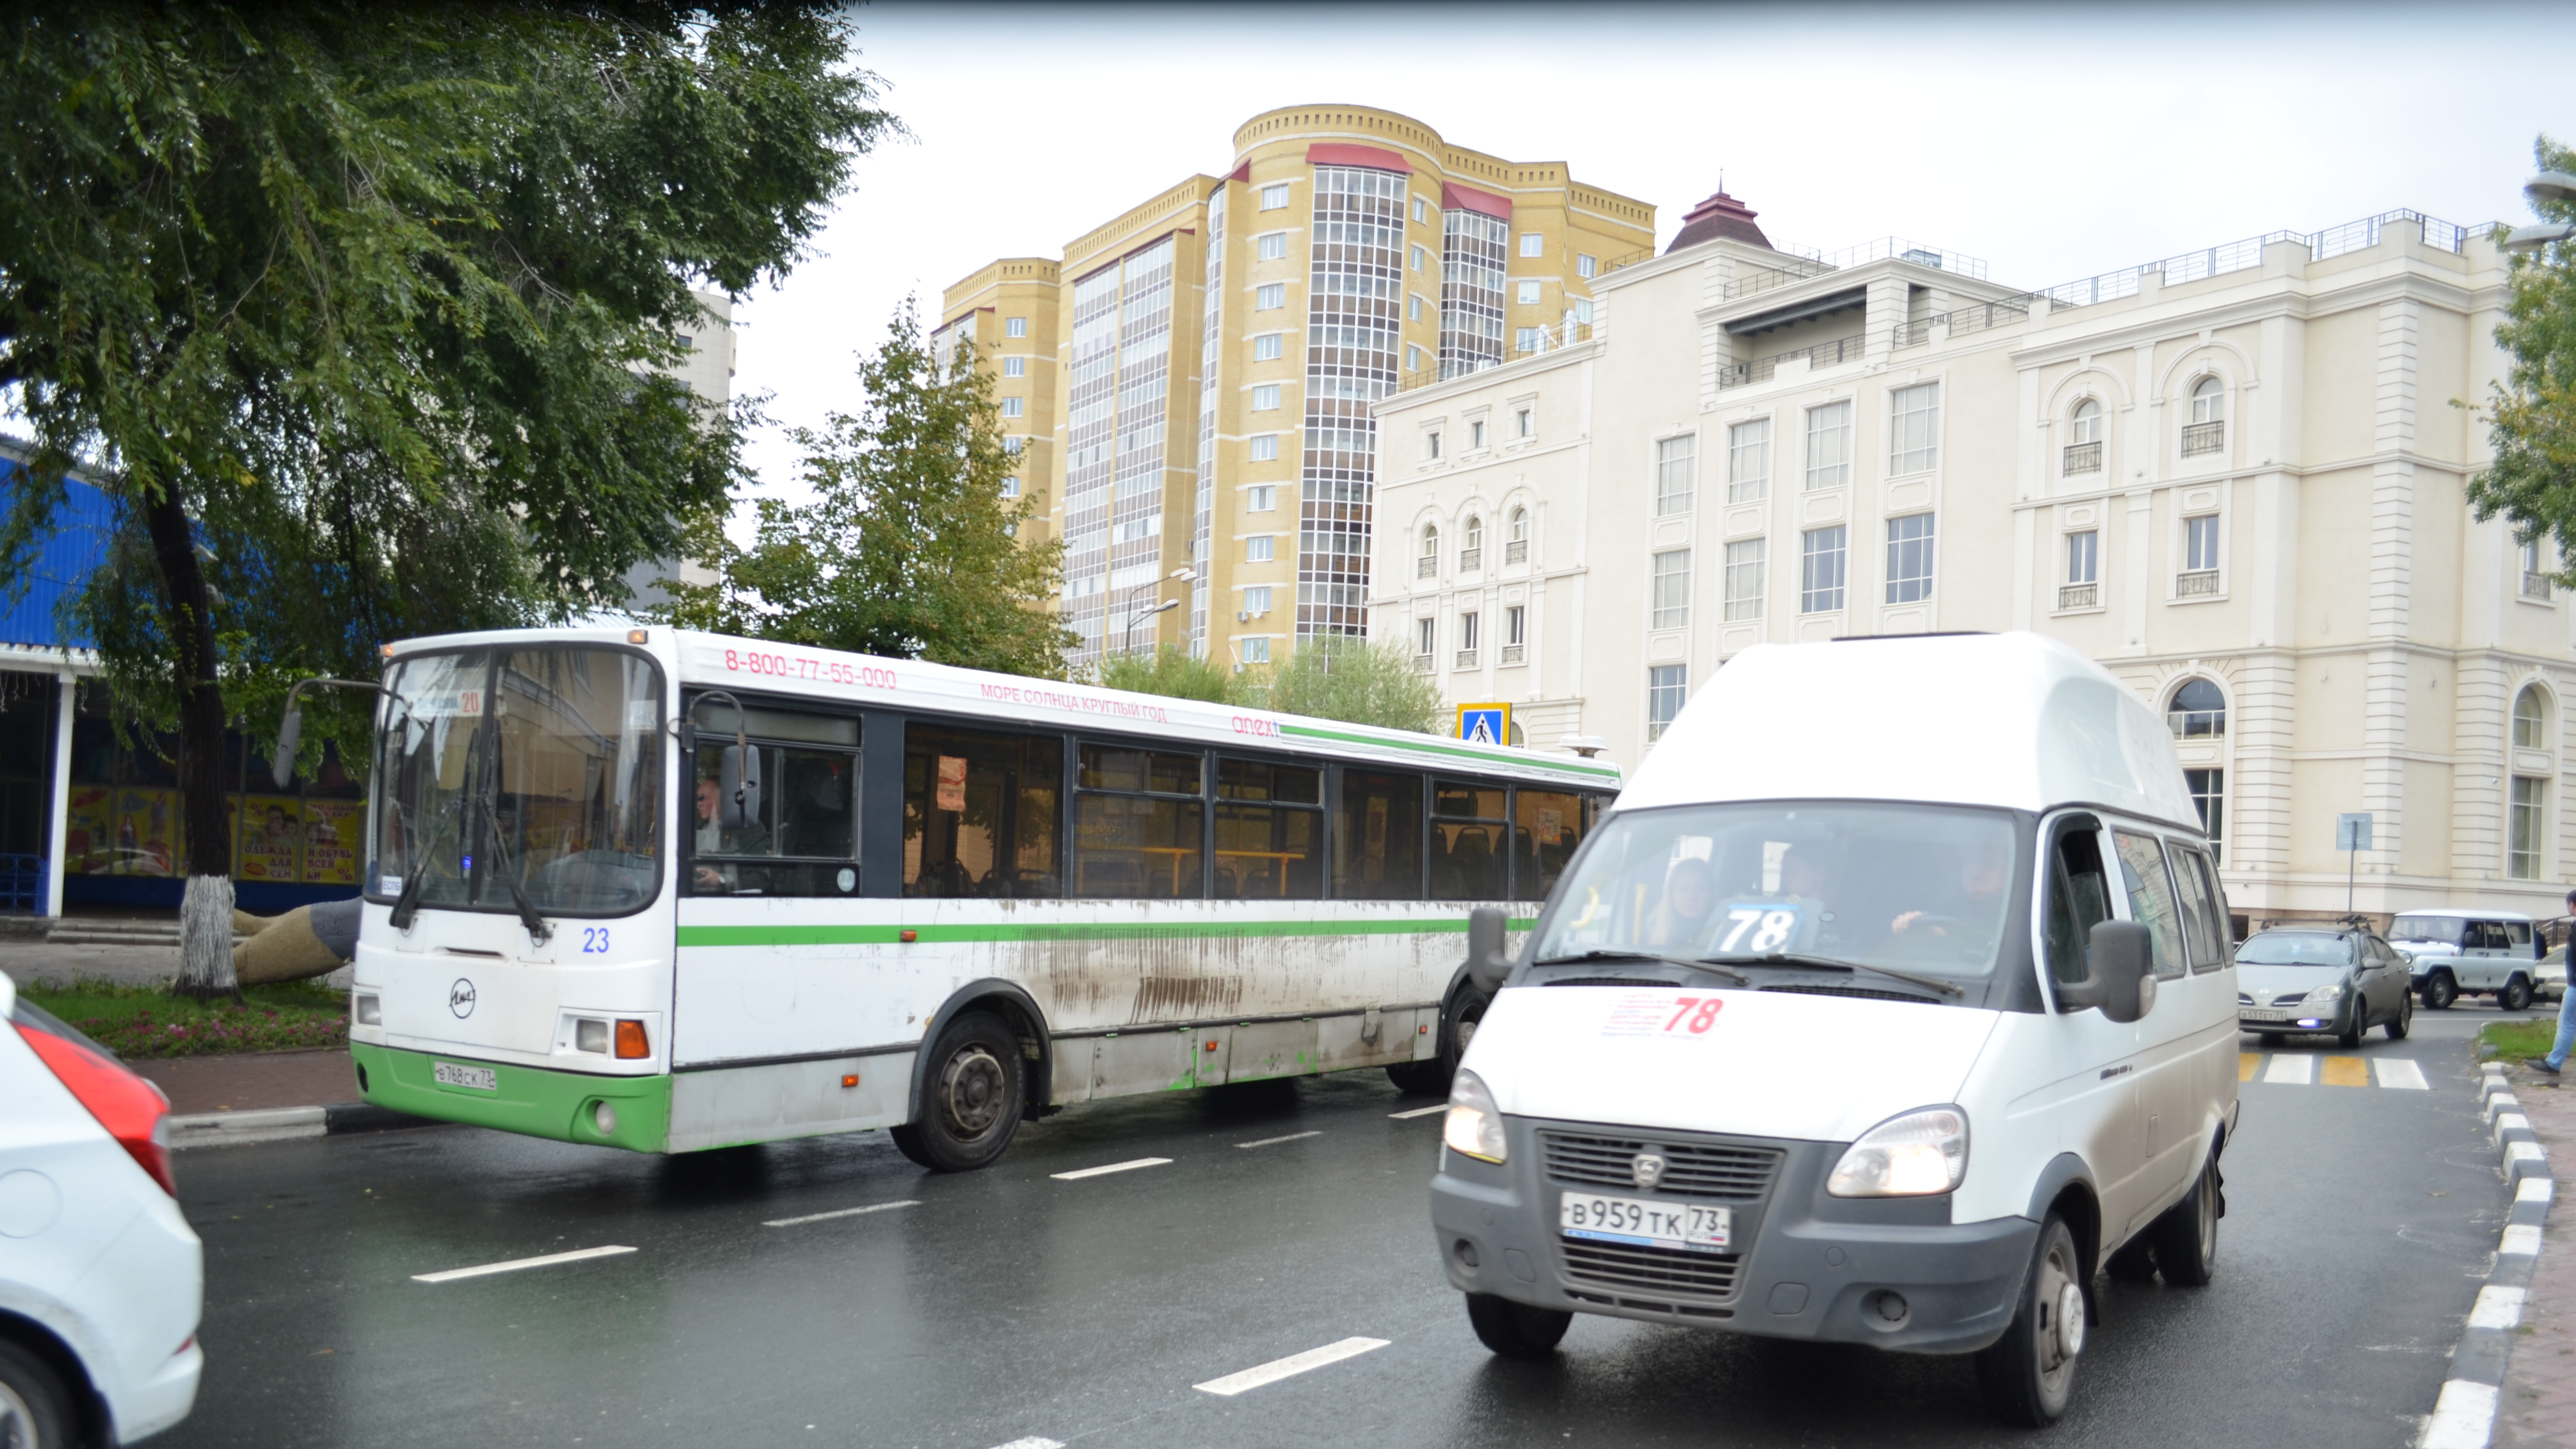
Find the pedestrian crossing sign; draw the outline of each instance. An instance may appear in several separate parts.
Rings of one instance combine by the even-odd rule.
[[[1456,708],[1457,738],[1470,743],[1501,745],[1510,743],[1510,705],[1506,703],[1462,704]]]

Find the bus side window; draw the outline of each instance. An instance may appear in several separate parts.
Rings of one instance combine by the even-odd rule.
[[[1481,782],[1455,779],[1434,779],[1430,870],[1431,898],[1444,901],[1493,901],[1505,898],[1506,834],[1509,827],[1504,787]]]
[[[1536,902],[1545,899],[1585,834],[1584,799],[1574,794],[1521,788],[1515,795],[1513,899]]]
[[[700,711],[687,884],[692,894],[827,897],[854,895],[858,886],[857,812],[859,720],[754,707],[742,722],[759,761],[760,797],[752,818],[733,830],[722,826],[722,760],[736,725],[729,707],[709,706]]]
[[[2203,854],[2196,848],[2169,841],[2168,848],[2183,909],[2183,917],[2193,972],[2214,971],[2228,961],[2224,926],[2211,899]]]
[[[950,728],[915,719],[905,729],[904,842],[903,893],[912,898],[1049,898],[1062,894],[1058,859],[1063,760],[1062,737]]]
[[[1197,899],[1206,895],[1204,757],[1198,753],[1086,742],[1080,746],[1072,895],[1089,898]]]
[[[1424,816],[1424,779],[1409,772],[1346,767],[1341,772],[1333,835],[1333,895],[1338,899],[1377,900],[1422,900],[1421,847]]]
[[[2098,829],[2089,816],[2059,824],[2050,859],[2046,952],[2053,979],[2064,982],[2080,982],[2089,974],[2089,938],[2093,926],[2112,917],[2108,881],[2100,853]]]
[[[2154,974],[2162,981],[2182,976],[2186,969],[2180,912],[2158,839],[2153,836],[2116,830],[2114,837],[2133,921],[2146,925],[2150,932]]]
[[[1322,772],[1319,767],[1223,758],[1218,762],[1215,831],[1215,896],[1220,899],[1318,899],[1322,894]]]

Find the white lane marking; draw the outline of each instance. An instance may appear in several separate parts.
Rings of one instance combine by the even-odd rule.
[[[2316,1058],[2305,1055],[2275,1054],[2268,1066],[2262,1080],[2272,1084],[2308,1085],[2312,1082]]]
[[[2429,1084],[2415,1059],[2381,1058],[2376,1060],[2379,1087],[2384,1088],[2429,1090]]]
[[[1053,1179],[1070,1181],[1150,1167],[1169,1164],[1173,1159],[1157,1157],[1148,1157],[1108,1165],[1052,1174]]]
[[[1386,1346],[1389,1340],[1355,1336],[1230,1375],[1194,1385],[1197,1390],[1221,1396],[1232,1396]]]
[[[1399,1120],[1417,1118],[1447,1111],[1447,1103],[1388,1114],[1390,1118]]]
[[[2537,1202],[2546,1203],[2552,1200],[2554,1193],[2554,1179],[2537,1175],[2524,1177],[2517,1187],[2515,1202]]]
[[[2445,1383],[2421,1441],[2421,1449],[2486,1449],[2492,1430],[2498,1395],[2496,1387],[2453,1378]]]
[[[995,1449],[1065,1449],[1063,1442],[1036,1436],[1027,1436],[995,1447]]]
[[[2467,1320],[2468,1327],[2510,1330],[2518,1325],[2526,1295],[2524,1289],[2494,1285],[2489,1285],[2482,1288]]]
[[[919,1205],[919,1200],[903,1200],[805,1215],[785,1219],[764,1221],[763,1226],[777,1228],[911,1207]]]
[[[637,1252],[636,1247],[613,1245],[585,1249],[418,1275],[413,1275],[413,1280],[432,1284]]]
[[[1257,1148],[1305,1139],[1323,1135],[1319,1129],[1287,1135],[1234,1144],[1239,1149]]]
[[[2507,1225],[2503,1230],[2498,1251],[2500,1255],[2537,1255],[2541,1249],[2542,1231],[2539,1226],[2527,1224]]]

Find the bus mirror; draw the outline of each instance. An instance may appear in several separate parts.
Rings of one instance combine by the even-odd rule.
[[[2147,927],[2137,922],[2103,921],[2092,927],[2089,940],[2090,982],[2099,991],[2095,1001],[2110,1021],[2123,1024],[2138,1021],[2153,1004],[2151,938]]]
[[[301,719],[300,710],[290,708],[283,714],[272,758],[275,785],[281,792],[290,788],[300,739]]]
[[[758,820],[761,814],[761,785],[759,752],[757,748],[736,745],[723,747],[720,767],[721,829],[738,830]]]
[[[1506,926],[1504,913],[1500,908],[1480,907],[1471,911],[1468,926],[1468,977],[1478,990],[1490,995],[1501,989],[1512,965],[1505,952]]]

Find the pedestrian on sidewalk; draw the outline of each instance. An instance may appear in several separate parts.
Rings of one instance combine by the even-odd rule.
[[[2553,1076],[2559,1075],[2576,1044],[2576,989],[2563,990],[2558,1022],[2552,1048],[2546,1057],[2526,1059],[2525,1065],[2534,1070]],[[2569,918],[2576,918],[2576,889],[2571,889],[2565,898]],[[2576,925],[2570,925],[2569,956],[2576,959]],[[2570,981],[2570,988],[2576,988],[2576,981]]]

